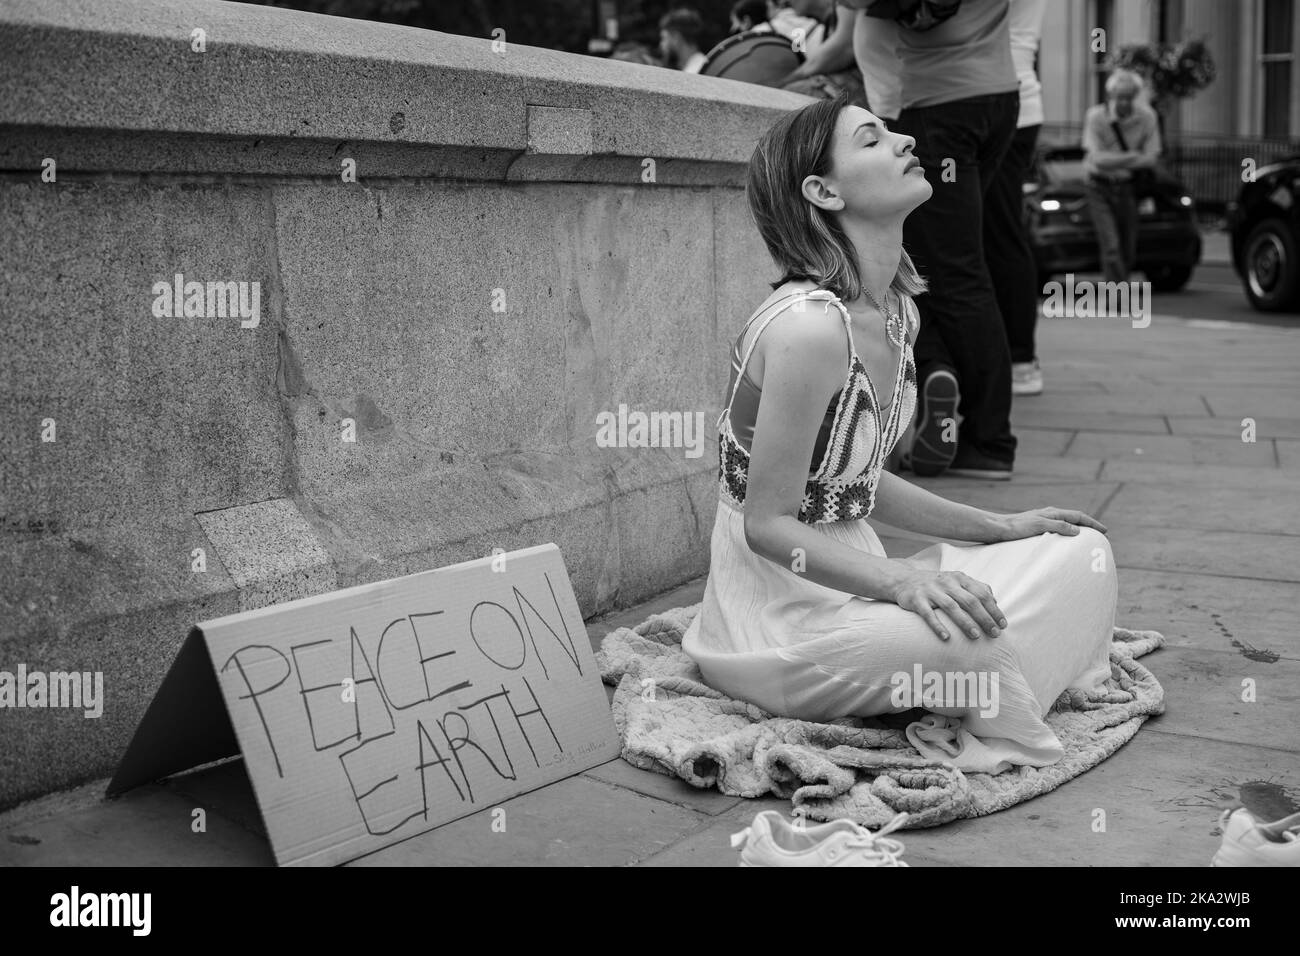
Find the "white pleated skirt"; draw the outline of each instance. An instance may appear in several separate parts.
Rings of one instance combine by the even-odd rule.
[[[1085,528],[1073,536],[1045,533],[1036,537],[985,545],[933,544],[904,561],[920,569],[960,571],[989,585],[1008,622],[1000,637],[970,639],[941,611],[937,612],[952,637],[942,641],[919,616],[896,605],[820,586],[794,570],[753,553],[745,541],[742,511],[720,498],[711,541],[710,569],[700,612],[683,638],[683,650],[697,663],[706,682],[729,696],[752,703],[774,715],[823,722],[847,716],[868,717],[908,710],[919,704],[955,731],[944,738],[916,722],[907,735],[924,755],[946,758],[962,770],[996,772],[1018,765],[1043,766],[1056,762],[1064,749],[1043,718],[1061,693],[1070,688],[1098,692],[1111,673],[1109,655],[1117,601],[1117,577],[1108,540],[1102,533]],[[887,555],[868,520],[813,525],[816,530],[871,555]],[[986,691],[996,688],[992,706]],[[986,694],[972,696],[975,685]]]

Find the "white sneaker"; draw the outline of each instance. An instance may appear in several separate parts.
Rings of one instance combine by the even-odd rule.
[[[1024,363],[1012,363],[1012,395],[1035,395],[1043,393],[1043,380],[1038,360],[1032,362]]]
[[[899,827],[909,815],[901,813],[875,833],[849,820],[841,819],[811,827],[794,827],[782,815],[774,811],[763,811],[758,814],[751,825],[731,837],[732,848],[742,847],[739,866],[785,866],[806,867],[839,866],[909,866],[898,858],[904,850],[902,842],[883,836]]]
[[[1220,825],[1223,830],[1223,841],[1210,866],[1223,867],[1264,867],[1285,866],[1300,867],[1300,812],[1271,823],[1262,823],[1247,809],[1243,807],[1232,811],[1224,810],[1220,817]]]

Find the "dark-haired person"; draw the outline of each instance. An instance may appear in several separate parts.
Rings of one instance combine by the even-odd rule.
[[[768,8],[766,0],[738,0],[732,7],[730,13],[730,31],[734,34],[759,29],[771,31],[771,26],[768,22]]]
[[[704,30],[703,22],[698,12],[689,8],[677,8],[664,15],[659,21],[660,37],[660,50],[665,66],[689,73],[699,73],[707,61],[707,56],[701,51],[701,40]]]
[[[952,720],[924,717],[915,743],[924,753],[953,761],[960,768],[995,772],[1013,765],[1045,765],[1058,760],[1064,749],[1042,718],[1063,689],[1094,689],[1107,678],[1118,583],[1104,527],[1081,511],[1045,508],[1003,515],[943,499],[882,468],[915,404],[916,384],[912,347],[919,319],[912,298],[925,287],[903,246],[904,221],[933,194],[910,137],[888,130],[879,118],[842,98],[817,102],[782,118],[761,139],[750,161],[746,196],[759,231],[782,276],[736,340],[720,427],[719,503],[711,538],[710,566],[701,610],[684,635],[683,647],[711,686],[773,714],[816,721],[909,710],[894,701],[898,673],[982,673],[996,680],[995,702],[963,700],[954,688],[926,700],[925,708]],[[906,559],[890,559],[869,522],[873,515],[893,526],[936,537],[982,543],[969,548],[937,543]]]

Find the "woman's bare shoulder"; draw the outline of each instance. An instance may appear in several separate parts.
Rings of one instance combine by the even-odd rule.
[[[787,355],[809,374],[817,375],[839,367],[847,354],[846,333],[844,323],[836,306],[830,297],[797,299],[771,319],[756,346],[756,351],[765,367],[768,358],[779,351]],[[818,292],[816,283],[795,281],[782,284],[761,306],[756,315],[793,292]],[[752,338],[757,332],[758,323],[754,323],[747,338]]]

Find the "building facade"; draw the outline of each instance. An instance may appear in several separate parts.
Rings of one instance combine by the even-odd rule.
[[[1180,102],[1166,118],[1166,133],[1170,140],[1178,136],[1284,140],[1300,140],[1300,73],[1296,61],[1300,45],[1299,0],[1048,0],[1039,58],[1047,125],[1078,125],[1087,106],[1100,101],[1104,54],[1093,51],[1093,29],[1104,29],[1107,52],[1129,43],[1169,41],[1204,36],[1216,61],[1217,77],[1209,87]]]

